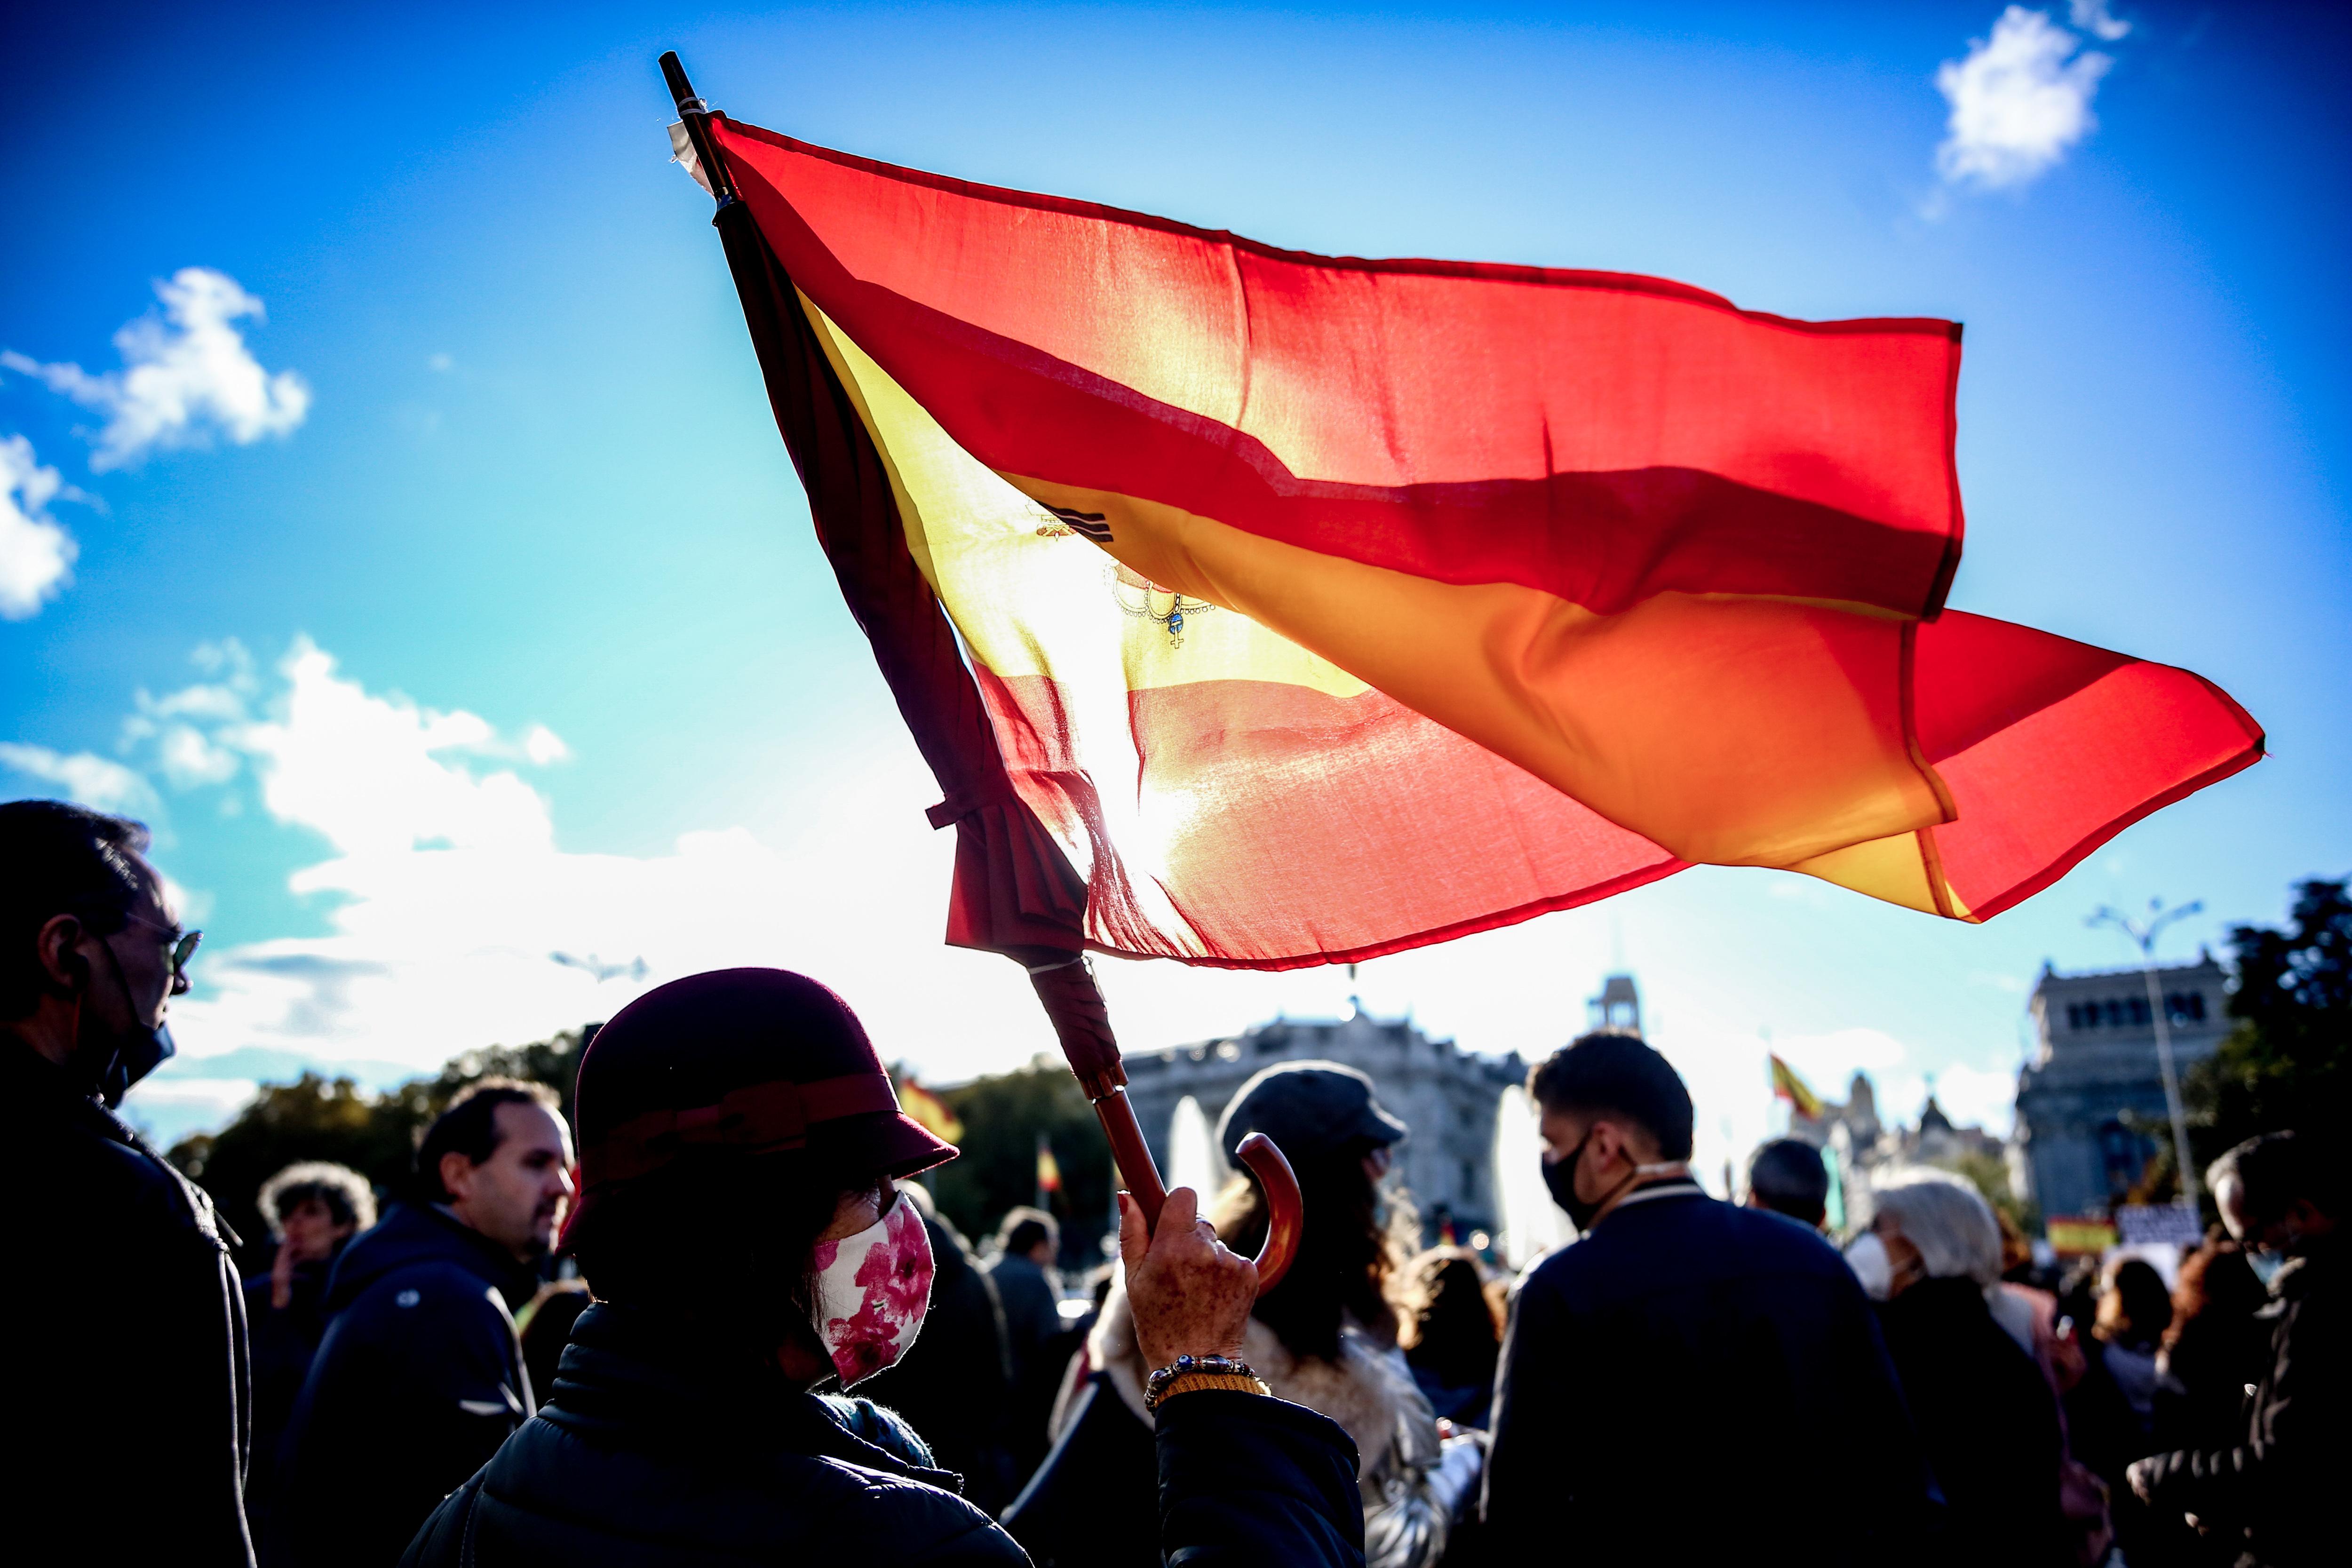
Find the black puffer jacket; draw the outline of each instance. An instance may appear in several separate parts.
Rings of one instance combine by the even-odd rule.
[[[956,1477],[929,1468],[927,1449],[897,1418],[860,1398],[815,1396],[702,1361],[695,1335],[645,1310],[600,1302],[579,1319],[547,1405],[472,1480],[440,1507],[403,1561],[403,1568],[690,1568],[757,1563],[846,1564],[860,1568],[1026,1568],[1028,1558],[999,1527],[952,1491]],[[1303,1407],[1253,1394],[1202,1390],[1168,1400],[1159,1413],[1157,1527],[1170,1568],[1363,1568],[1354,1447],[1339,1426]],[[1135,1505],[1150,1520],[1150,1497]]]
[[[15,1431],[0,1493],[15,1552],[62,1561],[247,1565],[254,1561],[240,1499],[252,1421],[246,1330],[239,1280],[211,1202],[59,1069],[12,1036],[0,1033],[0,1189],[9,1194],[11,1270],[0,1331],[11,1350],[6,1387]]]
[[[484,1463],[530,1414],[533,1400],[511,1311],[530,1300],[537,1279],[508,1251],[435,1208],[403,1205],[343,1251],[326,1287],[328,1326],[282,1440],[268,1562],[301,1568],[390,1568],[436,1504]]]
[[[680,1325],[635,1308],[599,1302],[577,1321],[546,1406],[436,1514],[403,1562],[416,1568],[575,1568],[579,1564],[740,1564],[761,1562],[855,1564],[858,1566],[1026,1564],[1020,1549],[981,1511],[954,1493],[957,1477],[931,1468],[929,1454],[898,1419],[860,1398],[823,1398],[703,1362],[698,1339]]]
[[[2343,1546],[2339,1486],[2352,1455],[2352,1289],[2347,1278],[2346,1240],[2340,1232],[2320,1239],[2283,1270],[2272,1286],[2272,1300],[2258,1316],[2272,1326],[2271,1361],[2246,1407],[2243,1439],[2231,1447],[2171,1453],[2151,1459],[2151,1506],[2170,1520],[2194,1514],[2211,1536],[2241,1545],[2241,1564],[2284,1567],[2340,1561]]]

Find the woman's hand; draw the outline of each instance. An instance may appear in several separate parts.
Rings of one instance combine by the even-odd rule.
[[[1156,1233],[1148,1231],[1139,1208],[1129,1194],[1119,1193],[1120,1248],[1139,1343],[1149,1367],[1171,1365],[1180,1355],[1239,1357],[1257,1288],[1256,1268],[1217,1240],[1213,1226],[1198,1216],[1198,1195],[1189,1187],[1170,1192]]]
[[[271,1272],[271,1305],[274,1310],[285,1311],[291,1304],[295,1261],[295,1248],[289,1241],[281,1241],[273,1258]]]

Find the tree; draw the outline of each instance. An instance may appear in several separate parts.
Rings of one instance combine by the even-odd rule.
[[[2242,925],[2232,931],[2236,977],[2229,1011],[2239,1021],[2212,1058],[2191,1068],[2183,1089],[2192,1114],[2191,1138],[2200,1163],[2260,1132],[2290,1129],[2325,1137],[2337,1136],[2352,1120],[2352,879],[2310,880],[2299,884],[2288,930]]]
[[[1035,1201],[1036,1138],[1045,1134],[1062,1174],[1063,1189],[1054,1208],[1064,1227],[1064,1258],[1075,1264],[1099,1261],[1098,1240],[1110,1228],[1112,1162],[1097,1118],[1072,1074],[1059,1061],[1041,1061],[1026,1068],[939,1092],[965,1125],[960,1157],[935,1172],[931,1188],[940,1213],[975,1243],[992,1233],[1007,1209]]]

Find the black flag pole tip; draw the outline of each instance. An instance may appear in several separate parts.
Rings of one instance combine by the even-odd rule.
[[[730,176],[709,132],[709,122],[714,112],[694,89],[676,50],[663,52],[658,62],[678,114],[719,210],[734,204],[738,199]]]

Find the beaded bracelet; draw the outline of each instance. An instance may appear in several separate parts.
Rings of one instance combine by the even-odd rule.
[[[1145,1405],[1148,1412],[1155,1411],[1159,1404],[1166,1397],[1180,1380],[1193,1376],[1234,1381],[1222,1384],[1242,1391],[1265,1393],[1265,1386],[1247,1363],[1218,1355],[1202,1356],[1180,1355],[1172,1364],[1151,1371],[1145,1386]],[[1239,1388],[1245,1382],[1247,1389]]]

